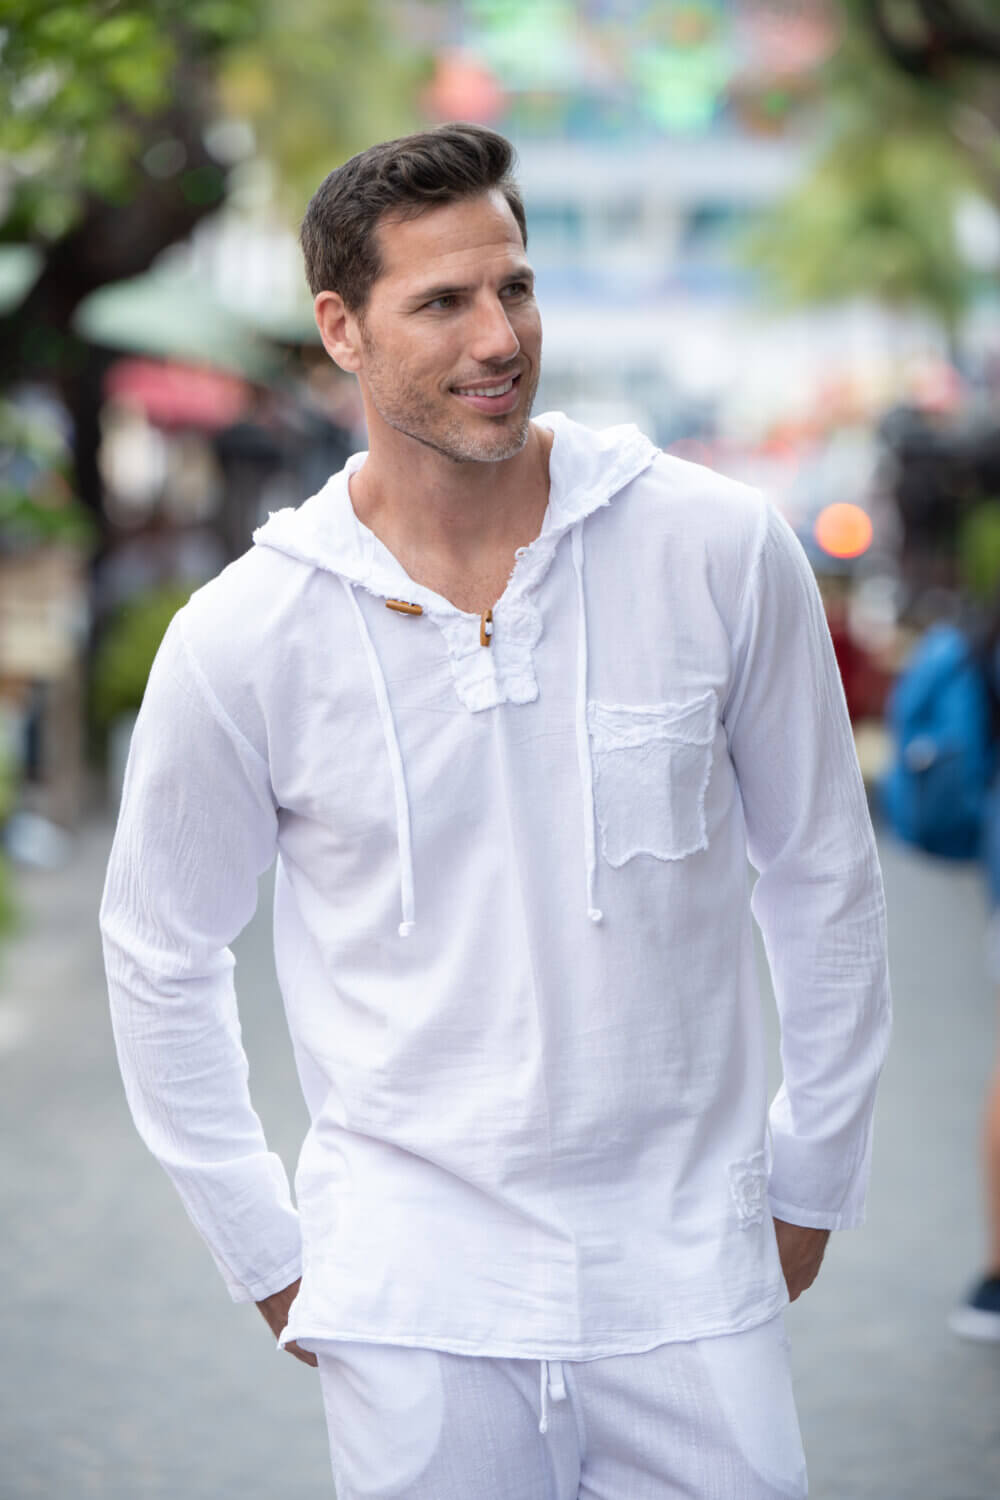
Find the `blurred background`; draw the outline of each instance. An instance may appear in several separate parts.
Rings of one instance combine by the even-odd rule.
[[[303,1495],[329,1492],[318,1397],[229,1305],[170,1191],[130,1133],[105,1017],[96,912],[132,722],[165,624],[193,590],[242,552],[267,512],[302,501],[366,441],[355,385],[329,362],[316,336],[295,236],[307,200],[329,169],[372,142],[453,118],[490,124],[515,142],[546,337],[538,411],[556,408],[595,426],[633,420],[666,450],[762,487],[796,528],[822,586],[882,847],[892,927],[898,1046],[886,1080],[870,1228],[832,1248],[822,1283],[790,1315],[814,1495],[975,1500],[1000,1495],[1000,1348],[958,1344],[943,1327],[948,1307],[983,1260],[978,1118],[994,1037],[994,992],[983,953],[989,911],[976,860],[942,862],[895,842],[881,824],[877,785],[891,755],[886,699],[913,646],[934,622],[989,620],[1000,586],[1000,9],[986,0],[5,0],[0,3],[0,1066],[6,1139],[6,1376],[0,1495]],[[305,1121],[285,1046],[269,953],[267,900],[239,952],[255,1100],[290,1165]]]

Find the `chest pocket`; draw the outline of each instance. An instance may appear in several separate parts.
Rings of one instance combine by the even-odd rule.
[[[588,704],[588,721],[594,769],[594,798],[602,852],[608,863],[617,868],[636,855],[644,852],[662,860],[677,860],[708,846],[704,801],[712,765],[712,750],[716,727],[716,694],[711,690],[687,702],[623,707],[591,700]]]

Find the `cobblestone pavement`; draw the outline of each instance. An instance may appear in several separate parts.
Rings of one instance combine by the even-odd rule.
[[[85,827],[67,869],[22,878],[23,929],[0,958],[0,1185],[4,1207],[0,1259],[5,1294],[0,1319],[0,1497],[213,1500],[311,1500],[332,1496],[319,1394],[313,1372],[277,1351],[253,1307],[234,1307],[165,1177],[140,1145],[126,1111],[108,1026],[96,917],[110,830],[105,821]],[[834,1237],[820,1281],[788,1314],[813,1500],[995,1500],[1000,1493],[1000,1346],[980,1346],[953,1339],[944,1324],[948,1308],[978,1266],[982,1237],[977,1151],[981,1104],[993,1047],[995,1006],[983,964],[984,898],[975,870],[940,866],[883,841],[896,1009],[896,1040],[880,1098],[870,1213],[867,1228]],[[291,1165],[305,1124],[269,953],[269,888],[265,880],[260,913],[236,945],[242,1013],[254,1098],[273,1145]]]

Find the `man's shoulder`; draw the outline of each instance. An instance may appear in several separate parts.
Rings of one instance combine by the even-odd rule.
[[[186,619],[191,630],[217,628],[220,614],[231,625],[237,621],[252,631],[256,622],[263,626],[285,607],[302,597],[318,567],[322,569],[324,547],[329,547],[329,535],[338,515],[341,527],[344,523],[337,504],[346,469],[333,474],[320,489],[297,504],[274,512],[254,530],[250,547],[191,595]]]
[[[766,502],[760,490],[706,465],[681,458],[666,452],[659,452],[647,473],[648,481],[662,502],[678,509],[691,521],[701,518],[707,527],[744,523],[752,528],[759,525]]]
[[[200,585],[192,594],[186,608],[191,616],[211,616],[215,611],[243,607],[253,608],[256,604],[271,595],[276,584],[280,584],[282,574],[291,577],[292,569],[284,565],[293,561],[272,550],[251,545],[248,549],[226,565],[221,571]]]
[[[299,561],[273,549],[254,545],[194,591],[175,619],[174,627],[188,657],[219,696],[224,696],[227,684],[248,683],[266,678],[287,653],[290,635],[302,627],[302,616],[309,613],[308,597],[313,570]]]
[[[221,635],[238,635],[248,640],[261,625],[263,612],[279,581],[280,561],[265,555],[260,548],[252,547],[195,589],[176,617],[183,637],[190,648],[196,649],[203,640],[212,640]]]
[[[728,558],[743,566],[756,550],[765,529],[768,503],[761,490],[709,467],[661,452],[631,486],[629,512],[634,518],[641,534],[648,537],[651,530],[660,532],[668,544],[683,537],[688,554],[695,545],[708,557]]]

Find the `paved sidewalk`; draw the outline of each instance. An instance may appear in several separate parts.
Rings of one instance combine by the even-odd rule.
[[[277,1351],[253,1307],[234,1307],[165,1177],[136,1138],[122,1097],[108,1025],[96,919],[110,829],[100,820],[86,827],[67,870],[22,879],[25,929],[0,957],[0,1183],[5,1211],[0,1264],[6,1294],[0,1314],[0,1500],[100,1496],[107,1500],[309,1500],[332,1496],[318,1389],[312,1372]],[[975,870],[940,866],[883,841],[897,1019],[894,1049],[881,1094],[869,1225],[834,1237],[821,1280],[788,1314],[813,1500],[995,1500],[1000,1494],[1000,1349],[958,1342],[944,1326],[948,1307],[977,1266],[982,1240],[977,1162],[979,1115],[994,1042],[994,1003],[981,958],[986,905]],[[292,1164],[305,1123],[269,952],[269,881],[264,881],[261,911],[236,946],[241,1009],[255,1101],[274,1147]]]

